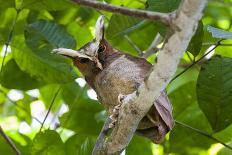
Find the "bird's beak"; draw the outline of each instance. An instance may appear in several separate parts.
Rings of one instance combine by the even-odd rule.
[[[65,48],[59,48],[57,49],[53,49],[52,53],[62,55],[73,58],[78,57],[84,58],[88,58],[88,59],[92,60],[92,58],[79,52],[79,51],[74,50]]]

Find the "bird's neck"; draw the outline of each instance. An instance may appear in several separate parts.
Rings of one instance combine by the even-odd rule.
[[[107,68],[110,64],[118,58],[123,55],[123,53],[115,49],[105,40],[100,44],[103,44],[104,45],[106,49],[105,48],[104,54],[103,52],[100,56],[99,54],[99,60],[103,67],[103,70]],[[85,78],[88,84],[94,89],[95,89],[94,84],[96,76],[102,72],[102,69],[101,71],[98,67],[98,69],[94,70],[91,75],[85,76]]]

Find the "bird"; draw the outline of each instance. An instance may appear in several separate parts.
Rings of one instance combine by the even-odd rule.
[[[53,53],[65,56],[71,58],[75,67],[82,73],[85,79],[90,87],[95,90],[97,97],[99,101],[104,107],[112,120],[111,127],[113,127],[117,122],[117,118],[122,102],[120,102],[123,96],[135,92],[148,76],[152,69],[153,65],[146,60],[146,59],[130,55],[115,48],[105,39],[104,34],[104,16],[100,16],[97,21],[95,27],[95,38],[91,41],[86,44],[78,50],[69,49],[65,48],[59,48],[53,49]],[[153,142],[157,144],[161,143],[164,139],[166,134],[174,127],[174,121],[172,113],[172,106],[164,89],[159,97],[154,103],[147,114],[143,118],[140,122],[136,131],[136,134],[143,136],[149,139]]]

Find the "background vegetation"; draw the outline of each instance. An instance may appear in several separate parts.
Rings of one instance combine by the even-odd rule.
[[[102,106],[97,102],[93,91],[84,83],[81,74],[72,65],[71,61],[63,57],[51,54],[52,48],[63,47],[77,49],[94,38],[94,26],[97,18],[103,13],[106,17],[106,37],[114,47],[134,55],[139,55],[138,49],[145,51],[159,32],[163,37],[168,30],[161,23],[108,13],[78,6],[66,0],[0,0],[0,44],[1,54],[0,61],[2,65],[0,75],[0,125],[6,133],[13,141],[22,154],[77,155],[89,155],[104,122],[106,114]],[[141,154],[145,155],[158,154],[197,154],[201,155],[210,154],[228,155],[232,153],[231,148],[223,146],[222,142],[232,146],[232,38],[232,11],[232,0],[210,0],[203,18],[200,23],[196,34],[193,38],[183,58],[176,74],[186,71],[170,83],[167,90],[174,109],[174,115],[177,122],[175,127],[161,145],[156,145],[141,137],[135,136],[125,153],[129,155]],[[163,12],[170,12],[176,10],[181,0],[105,0],[106,3],[134,8]],[[9,155],[14,154],[12,149],[2,136],[0,138],[0,154]],[[154,64],[155,54],[147,59]],[[179,122],[185,123],[190,126],[183,126]],[[203,55],[209,51],[208,55]],[[203,60],[198,63],[198,59]]]

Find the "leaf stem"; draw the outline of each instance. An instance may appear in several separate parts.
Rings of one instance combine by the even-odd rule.
[[[5,44],[5,48],[3,58],[1,65],[0,71],[0,75],[1,75],[3,66],[5,61],[5,59],[7,52],[8,49],[11,41],[12,40],[13,32],[15,28],[16,23],[19,16],[19,14],[21,11],[21,9],[16,9],[15,7],[16,11],[16,15],[13,21],[13,23],[11,29],[9,33],[8,38]]]
[[[201,57],[197,60],[196,61],[192,61],[194,62],[185,69],[176,75],[170,82],[171,83],[172,82],[180,76],[187,71],[196,64],[198,63],[203,59],[209,54],[213,51],[219,46],[221,45],[221,41],[223,41],[222,40],[218,41],[212,49],[206,53]]]
[[[223,142],[212,136],[208,133],[199,129],[195,128],[184,123],[180,122],[176,120],[175,119],[175,123],[185,128],[191,129],[192,130],[199,134],[200,134],[206,137],[215,141],[216,142],[221,144],[227,148],[231,150],[232,150],[232,147]]]
[[[20,151],[19,150],[13,142],[5,133],[1,126],[0,127],[0,134],[6,141],[14,151],[16,155],[21,155]]]
[[[61,86],[60,86],[53,97],[48,110],[41,125],[41,126],[39,131],[40,133],[43,128],[45,122],[51,110],[58,95],[61,89]]]

